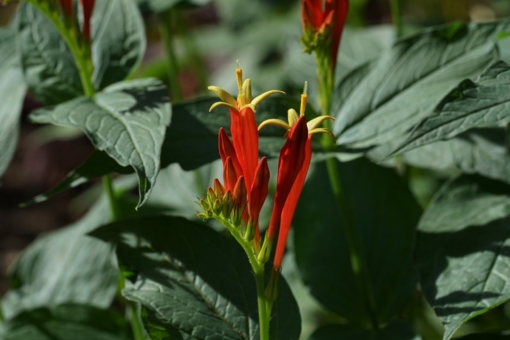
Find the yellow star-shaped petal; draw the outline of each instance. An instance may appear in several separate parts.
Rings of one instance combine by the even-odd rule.
[[[288,123],[280,119],[270,119],[266,120],[259,125],[258,130],[260,130],[264,127],[270,125],[275,125],[283,128],[287,131],[284,137],[286,137],[292,126],[296,123],[300,116],[304,116],[305,111],[306,107],[307,97],[307,82],[305,82],[304,92],[301,96],[300,114],[298,115],[294,109],[288,109]],[[331,131],[324,128],[318,128],[322,123],[327,120],[336,120],[330,116],[319,116],[307,122],[308,134],[324,133],[329,134],[334,140],[335,138]]]
[[[286,94],[283,91],[275,90],[268,91],[252,99],[251,84],[250,79],[246,79],[243,83],[242,76],[242,71],[238,63],[236,71],[236,76],[238,87],[238,96],[236,101],[228,92],[217,86],[209,86],[208,89],[214,92],[219,97],[221,101],[213,104],[209,111],[211,111],[218,107],[222,106],[237,111],[239,111],[246,107],[251,107],[254,112],[256,112],[256,106],[269,96],[277,93]]]

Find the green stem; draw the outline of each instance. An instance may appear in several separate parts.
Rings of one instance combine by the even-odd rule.
[[[394,24],[396,30],[397,38],[398,38],[402,37],[403,33],[402,17],[400,0],[391,0],[391,7],[393,24]]]
[[[328,175],[332,189],[337,202],[342,221],[344,231],[349,249],[351,266],[360,292],[365,300],[364,302],[370,314],[372,327],[377,329],[378,323],[375,315],[376,307],[376,302],[371,278],[369,274],[360,234],[355,219],[352,215],[347,202],[344,196],[338,165],[336,158],[332,157],[326,160]],[[334,86],[334,73],[331,69],[330,63],[328,58],[323,58],[321,63],[320,58],[316,58],[319,63],[318,67],[319,87],[319,97],[323,115],[330,115],[332,95]],[[329,135],[324,135],[321,142],[323,148],[327,153],[335,150],[335,143]],[[331,130],[331,123],[328,119],[325,123],[325,128]]]
[[[269,340],[269,335],[270,319],[271,309],[268,305],[265,294],[265,289],[264,270],[258,272],[254,272],[255,277],[256,281],[257,291],[257,297],[259,317],[259,322],[260,340]]]
[[[167,70],[169,79],[170,91],[172,98],[174,103],[181,101],[183,99],[179,81],[179,68],[177,59],[173,45],[171,28],[171,24],[173,20],[173,13],[171,9],[169,9],[159,14],[159,21],[160,29],[162,37],[166,51],[167,57]]]
[[[112,220],[115,221],[119,219],[120,217],[120,211],[116,194],[113,187],[112,178],[110,174],[109,174],[102,176],[103,183],[109,202],[112,216]]]
[[[269,340],[270,315],[271,315],[272,304],[266,297],[265,290],[264,267],[264,263],[259,262],[255,253],[253,243],[244,239],[239,230],[239,229],[234,226],[227,220],[220,216],[217,215],[213,217],[218,220],[226,229],[230,231],[232,235],[245,251],[247,255],[255,277],[257,289],[257,297],[259,317],[260,340]]]
[[[136,340],[144,340],[144,334],[142,326],[139,318],[138,317],[137,309],[138,307],[136,303],[131,301],[128,301],[127,310],[130,315],[129,316],[129,317],[131,321],[131,326],[133,334],[133,339]]]

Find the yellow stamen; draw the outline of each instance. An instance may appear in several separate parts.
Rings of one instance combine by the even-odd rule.
[[[336,139],[332,132],[326,129],[322,128],[318,128],[310,131],[309,129],[309,134],[325,133],[331,136],[336,143]]]
[[[300,116],[304,116],[307,102],[307,81],[305,81],[304,86],[304,90],[302,95],[301,96],[300,114]]]
[[[286,130],[288,130],[292,127],[284,121],[279,119],[268,119],[260,124],[258,128],[259,132],[263,127],[270,125],[275,125],[283,128]]]
[[[296,123],[299,118],[297,112],[293,109],[289,109],[288,112],[288,121],[290,126],[292,126]]]
[[[277,90],[270,90],[272,91],[268,91],[254,98],[251,102],[251,104],[255,105],[255,106],[259,104],[265,99],[271,95],[274,94],[278,93],[286,95],[285,94],[285,92]]]
[[[216,102],[210,107],[209,112],[210,112],[218,107],[224,107],[238,111],[238,109],[237,107],[232,105],[225,102]]]
[[[315,129],[325,121],[328,120],[336,121],[334,120],[336,119],[330,116],[320,116],[313,119],[308,122],[307,123],[308,130],[310,131]]]
[[[213,92],[224,102],[234,106],[234,108],[237,104],[236,100],[226,91],[216,86],[209,86],[208,89]]]
[[[250,103],[252,100],[251,84],[251,80],[250,79],[246,79],[243,84],[242,87],[242,91],[244,95],[246,102]]]

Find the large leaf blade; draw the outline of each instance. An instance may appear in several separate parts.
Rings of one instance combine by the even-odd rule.
[[[421,219],[417,239],[417,246],[415,262],[420,272],[421,282],[426,298],[445,326],[444,340],[450,339],[458,328],[466,321],[510,299],[510,288],[507,281],[510,276],[510,261],[508,255],[508,249],[510,242],[510,187],[499,182],[476,176],[463,175],[445,184]]]
[[[21,65],[30,91],[38,100],[45,104],[57,104],[79,96],[83,94],[83,89],[77,67],[68,48],[56,29],[46,17],[32,5],[28,3],[23,3],[19,11],[18,44],[19,48]]]
[[[103,89],[112,84],[122,81],[134,72],[144,56],[146,45],[145,28],[142,17],[134,0],[111,0],[109,1],[100,1],[96,2],[92,19],[92,57],[94,65],[93,79],[96,89]]]
[[[467,79],[461,83],[445,97],[432,114],[424,119],[412,132],[396,152],[401,153],[418,147],[439,141],[450,139],[472,128],[505,127],[510,121],[510,66],[500,60],[494,64],[480,76],[476,82]]]
[[[239,245],[204,226],[181,218],[171,217],[148,217],[111,224],[95,230],[91,235],[116,243],[119,260],[127,269],[137,274],[134,283],[124,289],[123,294],[129,299],[142,303],[147,329],[154,339],[163,339],[171,334],[186,339],[207,339],[214,336],[223,339],[257,339],[259,332],[255,282],[246,256]],[[300,318],[296,303],[286,283],[282,279],[278,299],[275,303],[275,313],[271,320],[272,336],[276,339],[298,339],[300,331]]]
[[[510,21],[505,20],[496,22],[479,24],[454,24],[428,29],[399,41],[376,61],[372,69],[347,99],[339,111],[335,114],[337,118],[333,131],[338,137],[338,143],[358,148],[382,144],[408,132],[413,126],[430,113],[443,97],[447,93],[463,79],[477,77],[489,64],[497,59],[498,55],[496,41],[500,33],[510,29]]]
[[[13,267],[9,279],[12,288],[4,297],[2,305],[4,314],[7,319],[11,319],[23,311],[28,311],[35,308],[66,303],[83,303],[99,308],[109,308],[117,290],[118,272],[114,263],[112,250],[109,245],[85,235],[99,225],[109,222],[110,215],[106,200],[99,204],[95,207],[81,220],[72,225],[54,232],[49,233],[39,238],[22,253]]]
[[[343,194],[352,212],[352,220],[356,223],[355,227],[360,233],[375,305],[371,306],[367,301],[366,291],[360,287],[352,268],[351,257],[341,216],[328,179],[328,172],[324,163],[317,164],[313,169],[305,185],[299,205],[293,220],[296,260],[304,281],[313,296],[330,310],[354,322],[365,324],[384,323],[401,310],[415,287],[416,277],[412,264],[412,258],[415,229],[420,213],[420,208],[406,186],[392,170],[376,166],[365,159],[361,158],[347,163],[338,163],[339,176],[342,180]]]
[[[143,204],[155,182],[160,165],[161,146],[164,140],[166,128],[170,121],[171,111],[168,94],[165,86],[160,82],[154,79],[144,79],[115,84],[107,88],[92,99],[80,97],[52,108],[44,108],[31,113],[31,119],[36,123],[49,123],[80,128],[85,132],[97,149],[103,150],[122,166],[131,166],[136,172],[139,178],[139,190],[140,198],[139,205]]]

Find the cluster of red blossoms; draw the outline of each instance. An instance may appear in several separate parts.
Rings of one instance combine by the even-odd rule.
[[[83,10],[83,25],[81,35],[84,42],[90,43],[91,39],[91,18],[93,10],[95,4],[95,0],[80,0],[81,5]],[[74,0],[60,0],[61,8],[65,18],[69,20],[74,24]]]
[[[257,128],[255,117],[256,105],[270,95],[284,92],[273,90],[252,99],[250,80],[242,81],[242,71],[238,66],[236,73],[239,92],[237,100],[221,88],[213,86],[208,88],[219,96],[222,101],[214,104],[211,110],[219,106],[225,106],[230,110],[232,140],[222,127],[219,132],[219,151],[223,166],[223,185],[216,179],[213,188],[209,188],[206,199],[199,201],[204,212],[198,215],[205,219],[212,217],[217,219],[228,228],[234,228],[240,231],[246,241],[252,242],[252,250],[262,264],[268,261],[274,239],[278,232],[278,241],[273,266],[275,272],[280,270],[286,243],[293,215],[304,183],[311,159],[311,134],[323,132],[331,134],[328,130],[317,127],[326,120],[334,118],[327,116],[322,116],[314,119],[307,123],[304,116],[306,104],[306,94],[302,95],[300,115],[293,109],[288,110],[288,122],[276,119],[271,119],[264,122]],[[265,156],[259,160],[258,147],[258,130],[269,124],[280,126],[286,130],[285,137],[287,139],[280,153],[276,191],[271,219],[262,246],[260,241],[259,216],[263,204],[267,197],[270,173]]]
[[[349,0],[326,0],[323,5],[324,0],[303,0],[301,4],[302,10],[303,35],[302,40],[306,52],[310,52],[324,49],[325,55],[327,52],[333,71],[336,64],[338,50],[348,11],[349,4]]]

